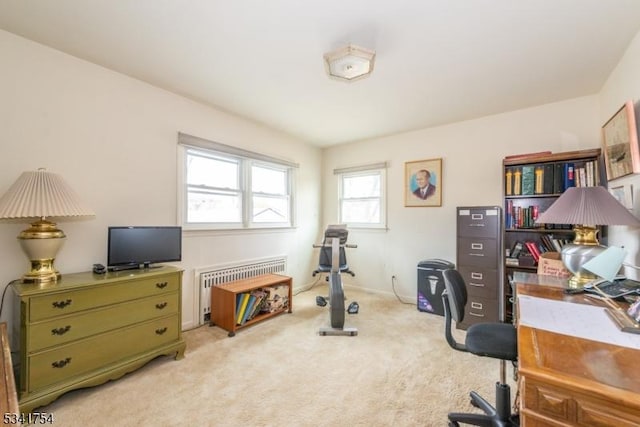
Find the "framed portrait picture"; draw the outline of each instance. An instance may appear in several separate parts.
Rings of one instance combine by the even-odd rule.
[[[442,205],[442,158],[405,162],[405,207],[438,207]]]
[[[640,172],[640,153],[638,145],[638,134],[637,130],[634,105],[632,101],[627,101],[624,106],[615,113],[613,117],[606,122],[602,128],[602,139],[607,179],[612,180],[627,175]]]

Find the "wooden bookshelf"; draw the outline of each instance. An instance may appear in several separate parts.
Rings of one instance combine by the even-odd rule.
[[[228,336],[231,337],[235,336],[236,330],[249,326],[285,312],[292,313],[292,278],[287,276],[275,274],[266,274],[255,277],[231,282],[212,287],[211,298],[211,315],[210,326],[218,326],[228,331]],[[254,291],[266,288],[276,288],[284,285],[288,288],[287,293],[287,299],[282,306],[272,311],[260,312],[240,325],[237,321],[237,295]]]
[[[536,223],[536,219],[557,200],[569,186],[607,186],[603,156],[600,149],[587,149],[583,150],[554,153],[533,153],[528,155],[508,156],[503,159],[504,246],[505,252],[503,259],[506,320],[510,322],[512,315],[511,310],[512,290],[509,285],[515,271],[536,272],[538,263],[527,248],[514,258],[512,252],[518,242],[523,244],[527,242],[544,247],[540,250],[550,249],[545,241],[555,241],[553,252],[559,252],[560,247],[564,242],[572,240],[574,235],[571,225],[548,224],[542,225]],[[607,230],[601,229],[601,236]],[[571,180],[567,174],[571,171]],[[524,178],[528,172],[529,179]]]

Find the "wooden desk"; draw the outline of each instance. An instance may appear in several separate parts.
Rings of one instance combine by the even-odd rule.
[[[598,342],[519,325],[518,329],[519,375],[519,386],[521,402],[520,415],[521,425],[526,427],[539,426],[605,426],[609,427],[640,426],[640,350]],[[563,287],[552,283],[549,287],[543,283],[531,284],[516,282],[516,294],[587,303],[583,295],[573,296],[565,295]]]

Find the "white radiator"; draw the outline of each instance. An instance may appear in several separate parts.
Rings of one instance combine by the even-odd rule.
[[[199,280],[200,298],[200,311],[199,320],[201,325],[209,322],[211,310],[211,287],[233,281],[240,280],[268,273],[286,274],[286,256],[275,257],[245,261],[238,263],[219,265],[197,269],[195,273],[196,280]]]

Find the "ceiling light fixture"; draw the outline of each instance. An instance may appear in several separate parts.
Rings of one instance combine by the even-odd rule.
[[[350,45],[332,52],[324,54],[325,67],[329,76],[344,81],[354,81],[367,76],[373,71],[375,56],[375,52],[370,50],[352,45]]]

